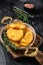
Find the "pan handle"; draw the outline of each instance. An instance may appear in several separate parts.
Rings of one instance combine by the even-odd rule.
[[[40,51],[39,51],[37,47],[30,47],[25,49],[27,50],[24,52],[24,54],[25,56],[30,57],[35,57],[38,62],[42,65],[43,65],[43,53]],[[31,52],[30,51],[33,49],[34,52]],[[31,53],[27,53],[29,52],[30,52]]]
[[[6,16],[4,16],[1,21],[2,24],[8,24],[4,21],[9,20],[10,20],[9,23],[13,22],[12,21],[12,17]]]
[[[24,53],[25,56],[30,57],[35,57],[38,53],[38,48],[36,47],[29,47],[28,49],[27,47]]]

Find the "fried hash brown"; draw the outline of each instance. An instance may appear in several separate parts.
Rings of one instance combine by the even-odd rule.
[[[14,41],[19,41],[23,36],[23,30],[20,30],[9,28],[6,33],[9,39],[13,40]]]
[[[13,23],[6,25],[6,29],[11,28],[23,29],[27,28],[26,27],[26,25],[24,23],[20,22],[16,22],[14,23]]]
[[[7,30],[6,35],[7,33],[7,37],[11,40],[12,44],[15,44],[15,46],[23,48],[24,47],[25,47],[30,44],[33,40],[33,34],[29,27],[26,26],[22,21],[18,20],[16,20],[16,22],[6,25],[6,27],[5,27]],[[18,42],[19,42],[19,43],[18,44]]]
[[[23,38],[20,43],[21,43],[21,45],[25,46],[29,45],[32,41],[33,40],[33,36],[32,31],[29,30],[29,32],[28,30]]]

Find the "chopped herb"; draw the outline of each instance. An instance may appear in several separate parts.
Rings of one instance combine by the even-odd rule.
[[[21,21],[28,22],[30,17],[31,18],[35,17],[26,12],[16,7],[14,7],[13,10],[15,13],[18,19],[23,20]]]
[[[2,38],[5,44],[9,46],[15,50],[20,49],[18,48],[13,44],[11,42],[8,38],[6,34],[6,30],[3,30],[2,34]]]

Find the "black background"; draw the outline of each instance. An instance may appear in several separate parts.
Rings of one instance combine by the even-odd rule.
[[[24,10],[26,9],[23,8],[23,4],[26,0],[21,1],[23,0],[19,1],[21,0],[8,0],[4,1],[6,0],[1,0],[0,3],[0,21],[1,23],[1,21],[2,17],[7,15],[8,16],[12,16],[14,19],[14,12],[12,10],[12,6],[16,6]],[[32,3],[36,3],[36,7],[38,10],[39,7],[40,10],[41,11],[37,10],[40,12],[36,14],[31,14],[35,16],[33,19],[30,19],[30,23],[35,29],[37,33],[39,33],[43,38],[43,2],[40,0],[27,0],[30,1],[32,2],[30,3],[34,2]],[[7,53],[5,49],[4,50],[4,46],[3,49],[6,59],[6,64],[9,65],[40,65],[36,60],[35,58],[27,58],[23,57],[15,59],[13,58],[12,57],[9,53]],[[42,44],[39,49],[42,51],[43,51],[43,44]],[[5,26],[3,25],[2,25],[0,22],[0,25],[0,26]],[[40,5],[41,6],[39,6],[39,5]]]

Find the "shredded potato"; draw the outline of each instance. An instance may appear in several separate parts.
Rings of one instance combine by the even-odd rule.
[[[29,30],[25,35],[21,41],[21,43],[20,41],[21,45],[27,46],[28,45],[32,42],[33,39],[33,35],[31,31]]]
[[[26,28],[26,24],[25,26],[24,24],[20,22],[16,22],[16,23],[7,24],[5,27],[6,29],[10,28],[21,29],[25,29]]]
[[[26,25],[20,20],[15,20],[13,21],[15,25],[15,28],[24,29],[26,28]]]
[[[23,30],[18,30],[10,28],[11,29],[8,29],[6,33],[7,33],[8,38],[14,41],[19,41],[23,36]]]
[[[11,28],[15,28],[15,26],[12,22],[11,24],[8,24],[4,27],[7,29]]]
[[[26,26],[22,21],[18,20],[17,20],[14,22],[6,25],[5,27],[7,30],[6,35],[7,33],[7,37],[11,40],[12,40],[12,43],[16,45],[15,46],[22,48],[25,47],[30,44],[33,40],[33,34],[31,30],[30,31],[29,27]],[[18,44],[18,42],[19,42],[19,43]]]

